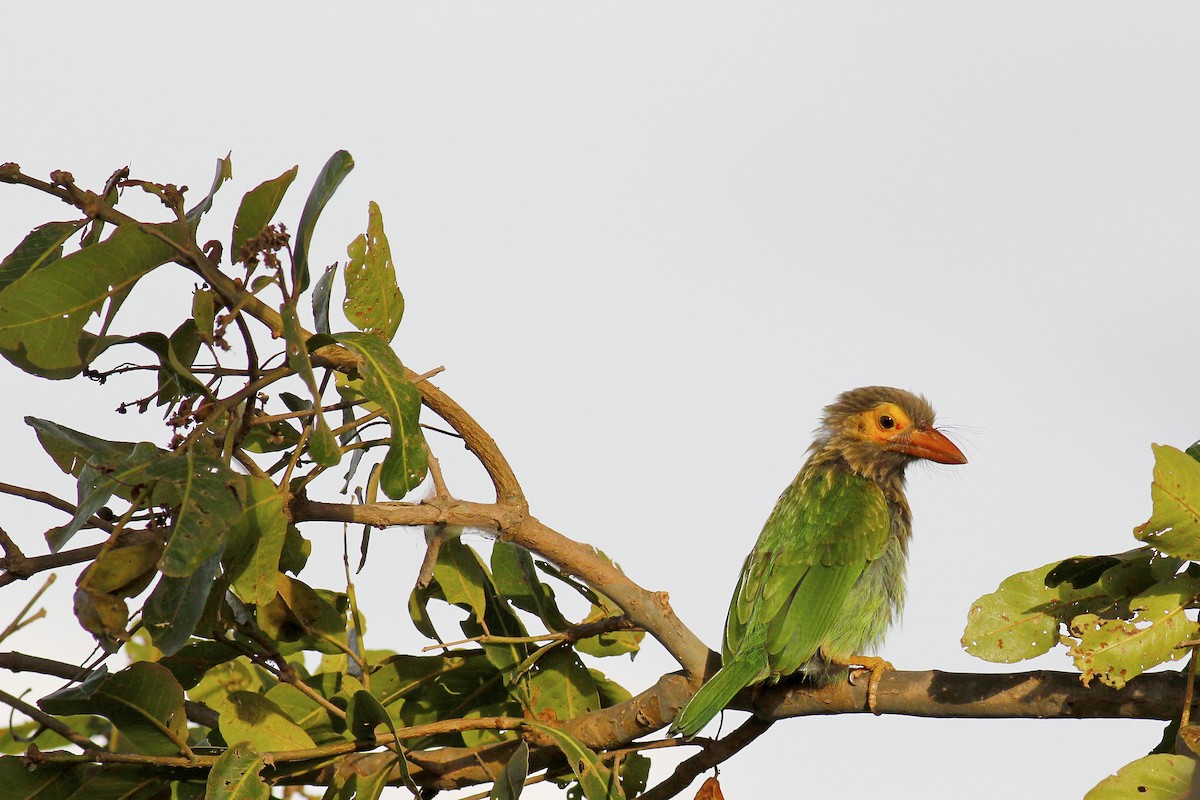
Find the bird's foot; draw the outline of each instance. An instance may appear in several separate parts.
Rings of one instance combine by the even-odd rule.
[[[855,685],[856,679],[866,673],[870,673],[867,692],[868,709],[875,715],[881,714],[877,708],[878,685],[884,671],[896,669],[891,663],[882,658],[871,656],[855,656],[848,662],[851,666],[849,677],[850,685]]]

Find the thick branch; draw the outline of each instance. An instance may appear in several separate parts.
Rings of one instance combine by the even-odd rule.
[[[1120,691],[1095,682],[1089,687],[1083,685],[1077,672],[1035,671],[1001,674],[957,673],[934,671],[887,671],[880,680],[877,708],[883,714],[948,718],[1128,718],[1168,720],[1179,717],[1187,677],[1178,671],[1146,673],[1133,679]],[[798,684],[763,693],[758,704],[759,713],[773,719],[821,714],[868,713],[866,680],[855,687],[846,682],[816,690]],[[744,692],[737,700],[749,700],[750,692]],[[747,709],[751,706],[740,702],[735,707]]]

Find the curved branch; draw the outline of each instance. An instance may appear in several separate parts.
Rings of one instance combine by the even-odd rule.
[[[701,773],[722,763],[746,747],[770,728],[773,723],[756,717],[751,717],[729,735],[713,741],[700,752],[680,763],[671,775],[647,792],[640,796],[641,800],[666,800],[676,795],[684,789]]]
[[[708,647],[680,621],[671,608],[666,593],[648,591],[637,585],[595,549],[560,534],[518,508],[505,504],[487,504],[435,497],[418,504],[387,502],[368,504],[325,503],[298,496],[292,498],[289,508],[291,521],[330,521],[365,524],[378,528],[393,526],[423,526],[437,524],[451,524],[493,531],[503,540],[514,543],[546,558],[564,571],[602,589],[636,625],[653,635],[691,676],[702,676],[710,656]]]

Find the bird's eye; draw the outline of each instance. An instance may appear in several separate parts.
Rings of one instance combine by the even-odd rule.
[[[887,430],[894,428],[896,424],[894,418],[888,415],[881,415],[878,419],[878,423],[881,428]]]

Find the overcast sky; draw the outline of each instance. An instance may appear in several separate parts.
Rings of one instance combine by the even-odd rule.
[[[6,9],[0,158],[39,176],[61,167],[92,186],[126,163],[137,177],[208,189],[216,159],[232,150],[235,182],[222,191],[204,237],[226,239],[240,193],[298,163],[302,171],[282,218],[294,221],[308,186],[333,150],[349,149],[358,165],[328,208],[313,244],[313,264],[344,260],[345,246],[365,225],[368,199],[381,204],[407,305],[397,352],[418,373],[445,364],[437,382],[487,426],[516,469],[538,518],[604,550],[645,588],[667,591],[681,619],[715,648],[739,565],[779,493],[799,467],[822,407],[844,389],[882,382],[927,394],[972,463],[910,472],[915,525],[906,614],[882,652],[901,669],[1001,670],[965,655],[958,644],[969,605],[1009,574],[1071,555],[1125,551],[1148,514],[1152,441],[1185,447],[1200,436],[1197,300],[1200,295],[1200,7],[1188,3],[898,3],[351,4],[225,4],[21,5]],[[799,785],[815,798],[847,787],[931,798],[1075,797],[1158,742],[1162,724],[1130,721],[965,721],[856,716],[784,721],[721,770],[726,797],[749,798]],[[73,495],[20,419],[30,413],[112,437],[164,439],[154,418],[112,417],[121,390],[28,381],[3,364],[8,399],[1,429],[9,456],[0,481],[48,484]],[[379,533],[358,590],[366,612],[401,601],[423,554],[418,535]],[[56,615],[2,645],[82,661],[91,649],[69,612],[70,585],[58,587]],[[29,229],[67,210],[14,187],[0,187],[0,250],[7,253]],[[674,663],[653,645],[632,664],[605,664],[636,693]],[[32,553],[49,521],[6,500],[0,524]],[[405,620],[376,614],[368,644],[408,651],[423,644]],[[449,456],[455,493],[486,500],[486,483]],[[340,579],[340,536],[316,533],[330,586]],[[156,300],[149,288],[133,298],[179,312],[187,298]],[[1061,650],[1028,667],[1070,669]],[[4,609],[29,596],[32,586],[5,590]],[[655,755],[657,780],[669,773],[671,757]],[[0,685],[20,691],[25,677],[7,674]]]

